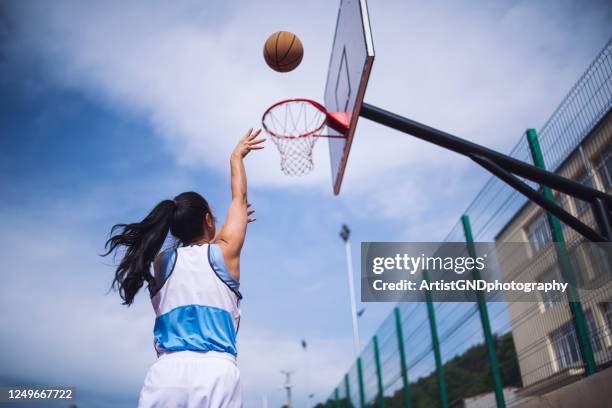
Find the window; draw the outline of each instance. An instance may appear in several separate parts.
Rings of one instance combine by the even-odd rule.
[[[602,347],[600,336],[600,331],[596,324],[594,315],[591,310],[585,313],[587,328],[592,348],[595,353],[601,351]]]
[[[572,264],[573,272],[573,276],[577,285],[582,288],[593,289],[595,285],[602,282],[603,279],[610,279],[609,275],[611,271],[608,265],[608,260],[604,249],[598,247],[592,244],[579,245],[570,253],[570,257]]]
[[[579,287],[584,288],[594,277],[592,272],[592,268],[588,267],[591,263],[587,253],[585,253],[586,249],[585,246],[577,246],[570,254],[570,258],[572,266],[572,272],[575,283]]]
[[[551,291],[545,292],[541,291],[540,294],[542,301],[545,310],[550,308],[563,299],[563,294],[558,291]],[[554,280],[558,281],[562,281],[559,271],[558,266],[553,266],[547,270],[538,277],[538,282],[546,283]]]
[[[608,330],[612,330],[612,302],[605,302],[600,305],[601,307],[605,322],[608,328]]]
[[[612,145],[603,153],[596,164],[599,175],[602,183],[605,190],[609,190],[612,189]]]
[[[535,253],[539,252],[546,244],[552,241],[552,237],[548,223],[547,214],[543,212],[535,218],[527,228],[528,239],[532,248]]]
[[[566,202],[567,198],[567,196],[563,194],[559,193],[554,195],[554,200],[556,204],[562,208],[567,210]]]
[[[582,360],[581,359],[577,338],[571,321],[553,332],[550,337],[558,367],[561,370],[568,368],[577,366],[581,364]]]
[[[561,370],[582,365],[582,360],[577,336],[572,320],[550,334],[550,339],[555,355],[559,370]],[[594,352],[598,352],[602,349],[602,345],[597,326],[592,311],[588,310],[585,314],[587,329],[590,342]]]
[[[589,207],[589,203],[585,201],[576,198],[575,201],[578,216],[582,215],[587,211]],[[586,186],[594,188],[593,183],[591,178],[589,174],[584,173],[576,180],[580,183]]]

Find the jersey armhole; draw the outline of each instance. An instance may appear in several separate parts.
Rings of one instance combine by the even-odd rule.
[[[176,264],[177,258],[177,251],[175,248],[174,250],[160,254],[158,259],[153,263],[154,273],[154,278],[156,282],[156,286],[155,290],[151,293],[151,297],[154,297],[165,284],[171,275],[174,270]]]
[[[208,260],[212,270],[213,270],[219,279],[231,290],[237,295],[239,299],[242,299],[242,295],[239,291],[240,284],[231,276],[227,267],[221,250],[219,244],[208,244]]]

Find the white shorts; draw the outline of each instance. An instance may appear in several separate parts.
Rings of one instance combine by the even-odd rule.
[[[151,367],[146,376],[140,395],[138,408],[242,408],[242,402],[239,373],[235,357],[227,353],[209,352],[180,351],[162,355]]]

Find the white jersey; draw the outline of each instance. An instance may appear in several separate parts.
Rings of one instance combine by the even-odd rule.
[[[158,289],[151,298],[156,315],[154,330],[155,348],[159,357],[147,373],[139,400],[138,408],[237,408],[242,406],[239,372],[236,362],[236,337],[240,321],[239,303],[241,298],[237,283],[228,272],[219,245],[205,244],[184,247],[162,254],[152,266]]]
[[[180,247],[174,251],[164,253],[152,267],[159,288],[151,298],[156,315],[154,330],[155,349],[159,355],[169,352],[186,350],[204,352],[212,351],[237,355],[236,338],[239,326],[240,315],[239,304],[241,296],[238,290],[239,284],[232,278],[227,269],[219,246],[215,244],[205,244]]]

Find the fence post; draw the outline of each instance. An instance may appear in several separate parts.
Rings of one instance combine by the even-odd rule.
[[[556,252],[560,262],[561,270],[564,279],[568,284],[568,301],[571,313],[573,317],[573,325],[578,338],[579,347],[582,358],[585,364],[585,374],[588,376],[597,372],[597,367],[590,341],[586,320],[575,284],[573,277],[572,266],[568,255],[563,232],[560,221],[554,215],[547,213],[549,225],[555,247]],[[545,164],[537,133],[535,129],[527,129],[526,136],[535,166],[545,170]],[[548,186],[541,185],[543,193],[548,200],[554,201],[554,196],[551,190]]]
[[[408,376],[408,372],[405,353],[403,331],[402,325],[401,314],[399,307],[394,308],[398,346],[400,360],[400,364],[402,379],[403,390],[404,408],[412,408],[412,402],[410,397]]]
[[[440,398],[442,408],[449,408],[448,400],[444,375],[444,370],[441,357],[439,340],[438,339],[437,328],[434,307],[431,294],[429,290],[426,290],[425,293],[428,316],[430,326],[432,347],[434,354]],[[428,283],[430,282],[428,272],[427,270],[423,270],[423,277]]]
[[[335,404],[336,408],[341,408],[339,397],[339,392],[338,387],[336,387],[334,392],[335,396]]]
[[[364,384],[363,379],[362,362],[361,357],[358,357],[357,362],[358,374],[359,396],[360,402],[360,406],[361,408],[365,407],[365,401]]]
[[[347,403],[347,407],[352,407],[353,405],[351,399],[350,390],[349,377],[347,372],[344,377],[345,386],[346,398]]]
[[[493,338],[490,323],[486,301],[482,291],[476,291],[478,309],[482,326],[486,349],[491,371],[493,382],[496,401],[498,408],[506,408],[505,400],[503,392],[503,385],[496,354],[495,342]],[[469,256],[473,258],[477,257],[469,216],[465,213],[462,217],[462,221],[467,248]],[[481,279],[480,271],[475,268],[472,271],[472,278],[477,281]]]
[[[379,408],[385,408],[384,392],[384,388],[382,376],[382,372],[379,352],[378,339],[377,334],[373,338],[374,353],[376,369],[378,389],[379,399]]]

